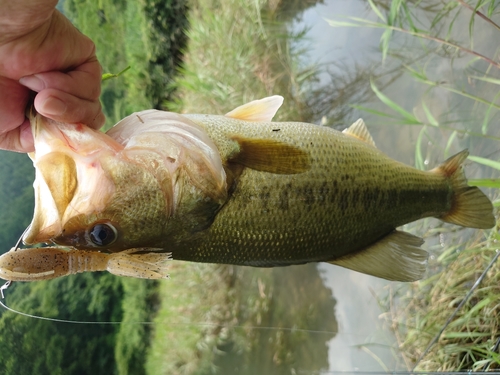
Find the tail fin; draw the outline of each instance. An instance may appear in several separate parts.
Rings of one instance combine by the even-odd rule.
[[[495,224],[495,218],[493,214],[493,207],[491,202],[479,188],[468,186],[466,177],[463,171],[463,163],[469,155],[468,149],[463,151],[449,158],[439,166],[432,171],[444,175],[450,179],[451,184],[454,194],[452,198],[451,210],[440,218],[441,220],[466,227],[486,229],[493,227]]]

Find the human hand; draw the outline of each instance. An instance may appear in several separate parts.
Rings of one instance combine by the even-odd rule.
[[[80,122],[95,128],[101,127],[105,120],[99,100],[101,77],[101,68],[95,54],[95,47],[92,41],[76,29],[67,18],[54,8],[58,1],[48,0],[0,0],[1,13],[0,18],[0,149],[27,152],[33,151],[33,139],[29,122],[25,116],[25,110],[33,91],[37,93],[34,101],[35,109],[41,114],[60,122]]]

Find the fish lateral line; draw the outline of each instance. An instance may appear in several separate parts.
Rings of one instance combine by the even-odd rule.
[[[175,253],[176,259],[197,262],[243,265],[274,266],[324,261],[390,280],[413,281],[423,276],[427,253],[420,248],[421,240],[394,229],[409,222],[432,216],[462,226],[486,229],[494,225],[491,201],[477,188],[468,186],[462,166],[467,157],[467,151],[458,154],[431,171],[421,171],[398,162],[378,150],[364,122],[360,119],[342,132],[313,124],[300,122],[271,122],[283,100],[280,96],[272,96],[242,105],[225,115],[183,114],[153,110],[137,112],[121,120],[105,134],[92,131],[75,135],[72,124],[56,123],[42,116],[31,117],[36,149],[35,211],[30,232],[24,237],[27,243],[47,242],[74,247],[61,254],[55,247],[48,251],[66,265],[61,275],[88,271],[105,270],[122,276],[161,278],[166,274],[161,265],[165,255],[151,254],[148,259],[124,250],[142,248],[141,253],[156,253],[155,249],[144,249],[145,245]],[[39,270],[24,268],[7,270],[12,278],[47,279],[58,273],[59,265],[53,263]],[[118,241],[102,244],[89,234],[96,223],[113,221],[119,229]],[[36,163],[52,152],[53,163],[68,164],[54,176],[50,165],[38,168]],[[68,143],[80,149],[69,153],[77,168],[55,153],[68,151],[61,144],[61,137],[68,137]],[[16,253],[16,261],[24,267],[30,262]],[[73,174],[77,172],[77,185],[65,176]],[[94,160],[101,168],[86,168]],[[76,249],[95,249],[90,255]]]

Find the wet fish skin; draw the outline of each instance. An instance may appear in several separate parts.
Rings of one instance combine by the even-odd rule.
[[[392,233],[397,227],[424,217],[434,216],[445,219],[453,204],[453,183],[440,168],[426,172],[407,166],[388,157],[368,142],[364,142],[350,135],[327,128],[303,123],[249,123],[210,116],[188,115],[190,119],[205,126],[208,132],[218,145],[217,139],[227,139],[233,133],[245,138],[263,137],[285,142],[306,151],[311,160],[311,168],[304,173],[288,175],[263,173],[251,168],[246,168],[240,177],[236,189],[227,205],[222,208],[210,229],[207,239],[197,247],[174,254],[174,258],[196,261],[264,266],[286,265],[317,261],[334,260],[365,249],[378,240]],[[491,203],[480,193],[480,209],[487,213],[483,216],[464,224],[471,226],[490,227],[494,225]],[[455,158],[458,175],[462,176],[461,165],[467,155],[466,150]],[[243,249],[235,260],[233,249]],[[222,127],[225,135],[217,134]],[[420,260],[426,256],[421,253]],[[478,188],[469,188],[477,192]]]
[[[80,249],[114,252],[149,247],[172,253],[172,259],[257,266],[278,266],[318,261],[327,261],[386,279],[409,281],[421,278],[424,273],[427,253],[419,247],[423,241],[417,237],[395,230],[399,226],[424,217],[433,216],[460,225],[487,229],[495,224],[491,202],[478,188],[468,187],[461,167],[468,154],[464,150],[430,172],[420,171],[391,159],[378,150],[362,122],[358,122],[343,133],[328,128],[304,123],[270,122],[281,102],[277,96],[243,105],[224,116],[202,115],[180,115],[156,111],[145,111],[129,116],[109,131],[104,142],[92,156],[81,157],[74,150],[82,146],[73,144],[69,152],[58,146],[57,151],[64,154],[54,174],[54,163],[49,166],[40,161],[58,154],[53,150],[34,157],[39,183],[37,203],[31,230],[24,238],[27,243],[51,242]],[[88,239],[97,224],[112,224],[118,239],[100,247]],[[95,164],[100,171],[90,184],[84,177],[96,172],[87,168]],[[45,204],[47,194],[52,195],[55,204]],[[101,194],[96,198],[92,192],[94,187]]]
[[[155,131],[134,133],[137,123],[142,121],[139,115],[133,115],[133,125],[122,127],[122,132],[114,138],[81,125],[59,123],[38,115],[31,117],[36,151],[32,156],[36,170],[35,189],[35,210],[32,222],[22,241],[28,244],[41,243],[57,243],[80,249],[116,252],[141,247],[156,248],[155,244],[168,239],[173,243],[190,240],[192,230],[206,227],[213,219],[214,212],[226,198],[225,175],[215,147],[207,136],[195,124],[183,123],[179,127],[179,115],[170,114],[169,118],[161,123],[163,131],[170,120],[175,126],[166,136]],[[117,235],[112,245],[103,247],[92,241],[91,236],[96,226],[104,224],[113,228]],[[116,140],[126,136],[129,130],[135,135],[127,148]]]

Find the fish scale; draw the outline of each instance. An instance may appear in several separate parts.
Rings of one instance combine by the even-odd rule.
[[[36,169],[35,192],[35,211],[32,223],[22,238],[27,243],[50,243],[60,245],[44,249],[44,256],[36,257],[37,249],[10,251],[0,258],[0,276],[14,279],[38,280],[76,272],[106,269],[114,274],[147,278],[164,278],[162,261],[170,259],[254,266],[280,266],[323,261],[389,280],[412,281],[422,278],[426,269],[427,252],[421,248],[423,239],[397,229],[402,225],[424,217],[434,217],[461,226],[488,229],[495,224],[491,201],[476,187],[469,187],[462,169],[468,153],[465,149],[430,171],[421,171],[393,160],[378,150],[363,121],[359,120],[342,132],[325,127],[304,123],[271,121],[284,99],[274,96],[245,104],[224,115],[185,115],[153,110],[142,111],[126,117],[105,134],[79,124],[59,123],[36,114],[30,116],[35,142],[35,153],[31,155]],[[100,265],[89,269],[73,268],[66,263],[78,258],[80,250],[84,260]]]
[[[432,173],[419,171],[390,159],[372,146],[329,128],[303,123],[279,123],[280,132],[272,131],[277,128],[275,123],[252,123],[214,116],[208,121],[201,116],[187,116],[192,120],[203,125],[218,147],[234,133],[249,138],[270,138],[293,145],[307,152],[311,161],[311,169],[301,174],[281,175],[246,169],[240,176],[236,190],[217,216],[200,246],[173,252],[174,259],[207,262],[260,266],[269,266],[304,263],[308,261],[333,259],[361,249],[392,231],[398,226],[425,216],[444,214],[450,205],[450,187],[445,178]],[[281,234],[281,241],[258,240],[259,236],[274,237]],[[242,238],[238,241],[226,241],[229,239]]]

